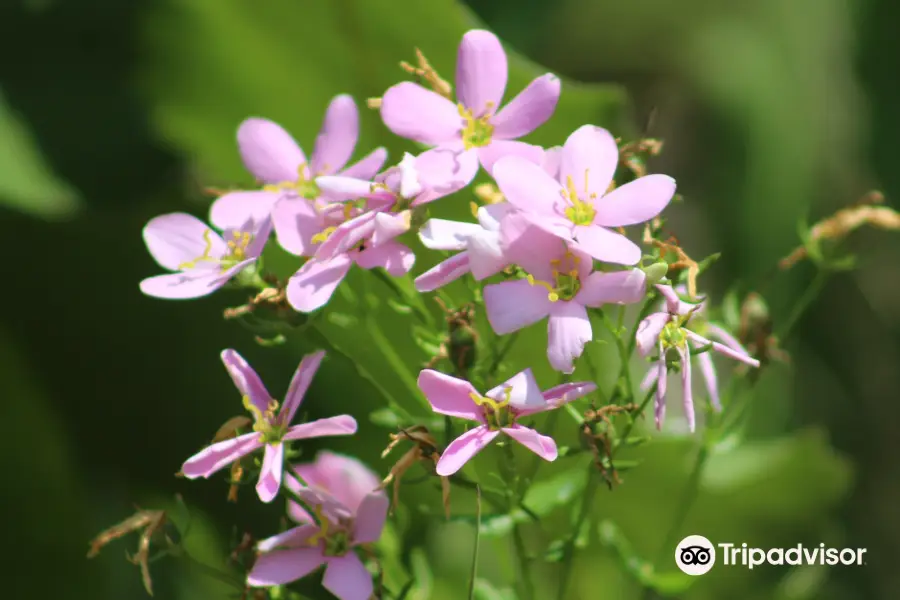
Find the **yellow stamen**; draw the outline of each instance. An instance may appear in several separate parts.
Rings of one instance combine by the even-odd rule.
[[[313,236],[311,240],[313,244],[319,244],[325,242],[330,236],[338,227],[328,227],[321,232]]]
[[[465,149],[468,150],[472,148],[488,146],[491,142],[494,126],[490,123],[491,111],[495,104],[489,101],[486,105],[486,111],[481,117],[475,118],[473,109],[467,108],[461,104],[458,105],[458,113],[465,122],[461,135]]]
[[[205,247],[201,256],[194,259],[194,260],[179,264],[178,266],[178,270],[183,270],[195,268],[199,262],[219,262],[214,257],[210,256],[213,243],[211,237],[212,233],[212,229],[206,229],[203,234],[203,239],[205,243]]]
[[[320,528],[318,532],[306,540],[306,543],[313,546],[324,540],[328,537],[328,533],[330,525],[329,521],[323,514],[322,505],[316,505],[313,512],[317,519]]]
[[[565,189],[560,192],[562,197],[572,205],[564,210],[567,218],[575,224],[584,226],[592,224],[596,211],[591,203],[582,200],[578,197],[578,193],[571,175],[566,177],[566,184]],[[584,192],[587,197],[591,199],[596,199],[596,194],[588,192],[588,170],[585,170]]]
[[[512,386],[508,386],[503,389],[504,399],[499,402],[489,397],[481,396],[475,392],[471,392],[469,396],[478,406],[482,406],[486,405],[495,411],[497,411],[510,404],[512,390]]]
[[[557,302],[559,299],[559,295],[551,284],[545,281],[535,279],[534,276],[529,274],[527,278],[528,283],[533,286],[538,285],[547,289],[548,291],[548,299],[552,302]]]

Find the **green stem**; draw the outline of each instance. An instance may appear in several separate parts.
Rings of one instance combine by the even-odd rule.
[[[630,359],[631,353],[622,338],[618,333],[623,328],[624,310],[619,313],[619,326],[614,326],[606,313],[602,312],[602,317],[604,324],[613,336],[620,356],[620,383],[624,382],[625,391],[627,396],[626,403],[633,401],[633,388],[630,370]]]
[[[574,564],[573,558],[576,540],[585,521],[589,515],[595,495],[599,487],[599,477],[595,477],[593,471],[593,463],[588,468],[588,478],[582,498],[580,510],[572,531],[564,545],[561,563],[562,569],[557,590],[557,600],[566,600],[566,594],[569,580]]]
[[[416,316],[422,323],[422,324],[430,329],[435,329],[436,325],[433,315],[427,310],[421,301],[421,297],[417,295],[410,295],[396,283],[397,282],[381,269],[371,269],[370,272],[378,279],[391,289],[400,300],[409,304]]]
[[[380,327],[372,317],[368,315],[364,317],[366,329],[381,352],[392,368],[402,380],[405,386],[414,398],[421,399],[426,402],[418,387],[415,376],[409,369],[406,364],[396,351],[389,339],[385,336]]]
[[[819,269],[816,274],[795,305],[792,311],[784,325],[776,334],[778,339],[783,342],[788,336],[799,322],[802,316],[819,294],[830,276],[830,272],[824,269]]]
[[[530,569],[529,560],[519,524],[517,522],[513,527],[513,537],[519,568],[519,575],[523,588],[525,592],[524,596],[525,600],[534,600],[535,596],[535,590],[530,575]]]
[[[533,583],[530,577],[530,566],[524,541],[519,524],[515,523],[513,527],[513,539],[519,572],[519,580],[522,585],[525,600],[534,600],[535,594]],[[499,468],[502,477],[506,483],[506,491],[507,499],[510,509],[518,505],[522,498],[513,491],[522,486],[516,486],[519,475],[515,465],[515,454],[510,442],[504,444],[505,461],[501,460]]]
[[[474,600],[474,595],[476,578],[480,539],[481,511],[481,489],[476,484],[476,522],[475,541],[472,560],[468,591],[468,600]]]
[[[637,418],[641,416],[655,396],[657,389],[658,382],[655,382],[648,391],[645,397],[635,414],[636,416],[629,421],[623,430],[622,434],[616,437],[621,441],[627,439],[634,427],[637,421]],[[621,444],[617,443],[611,454],[610,460],[612,460],[616,455]]]
[[[206,564],[190,556],[184,549],[180,548],[170,550],[170,555],[180,560],[191,569],[206,576],[229,585],[243,592],[247,588],[242,581],[228,573]]]
[[[488,385],[510,350],[517,339],[519,332],[510,333],[507,337],[504,345],[500,346],[498,350],[495,354],[491,363],[485,375],[485,379],[486,385]]]
[[[710,455],[708,444],[703,444],[698,451],[687,482],[676,510],[675,515],[664,538],[664,541],[654,562],[655,567],[660,566],[664,560],[668,557],[674,549],[674,545],[678,538],[679,532],[685,521],[695,500],[699,493],[703,470]]]

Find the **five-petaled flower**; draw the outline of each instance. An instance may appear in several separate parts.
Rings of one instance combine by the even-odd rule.
[[[258,543],[259,554],[248,576],[248,584],[255,587],[267,587],[286,584],[306,576],[325,564],[326,568],[322,582],[325,588],[342,600],[368,600],[373,592],[372,577],[354,550],[358,546],[377,541],[381,535],[390,503],[383,491],[374,491],[379,483],[377,476],[361,463],[353,458],[322,452],[313,464],[294,466],[299,480],[288,476],[287,484],[302,501],[312,508],[313,515],[293,502],[289,514],[300,525]]]
[[[518,419],[541,412],[558,408],[564,404],[590,393],[596,389],[595,384],[587,382],[566,383],[542,392],[530,369],[526,369],[481,396],[469,382],[427,368],[421,372],[418,378],[418,385],[437,413],[478,422],[478,426],[464,433],[450,443],[443,453],[436,467],[437,475],[448,476],[455,473],[502,432],[547,461],[554,461],[557,456],[557,447],[554,440],[518,423]]]
[[[176,273],[165,274],[144,279],[140,284],[141,291],[150,296],[171,299],[185,299],[205,296],[224,286],[228,281],[256,262],[259,258],[271,232],[271,221],[267,218],[258,223],[248,222],[241,227],[226,230],[222,236],[194,216],[184,213],[172,213],[155,217],[143,229],[143,238],[150,253],[159,265]]]
[[[523,156],[539,163],[542,151],[539,147],[514,140],[530,133],[547,120],[554,113],[560,94],[560,80],[550,73],[537,78],[507,105],[498,111],[506,88],[508,73],[507,56],[495,34],[482,30],[471,30],[464,35],[459,47],[456,72],[457,104],[446,98],[415,83],[403,82],[388,89],[382,99],[381,115],[386,126],[397,135],[429,145],[454,151],[460,176],[468,183],[476,174],[479,161],[488,173],[500,157],[511,155]]]
[[[236,387],[243,397],[243,405],[254,416],[253,432],[211,445],[187,460],[181,469],[186,478],[208,477],[237,460],[261,448],[265,449],[259,481],[256,488],[262,502],[270,502],[276,497],[282,482],[284,452],[284,442],[318,437],[355,434],[358,426],[354,418],[348,415],[325,418],[297,425],[291,423],[314,376],[325,354],[321,351],[305,356],[301,361],[294,375],[285,398],[284,404],[280,407],[268,392],[257,374],[235,350],[227,349],[222,352],[222,360]]]
[[[658,350],[659,357],[640,386],[646,390],[656,382],[655,419],[657,428],[661,428],[665,414],[668,365],[670,352],[676,354],[680,365],[682,380],[683,404],[690,431],[695,431],[695,417],[691,384],[691,350],[710,349],[754,367],[760,367],[759,361],[751,357],[739,342],[719,326],[709,323],[699,323],[711,337],[720,339],[723,343],[711,340],[687,328],[692,319],[703,310],[703,304],[692,304],[682,301],[670,285],[656,284],[656,288],[665,300],[665,310],[650,315],[639,323],[636,336],[637,347],[643,356],[648,356]],[[707,351],[697,356],[714,409],[720,410],[715,369]]]
[[[259,222],[270,215],[273,207],[281,199],[303,199],[314,200],[323,195],[315,181],[318,176],[340,174],[350,177],[370,178],[381,169],[387,156],[385,148],[378,148],[352,166],[344,168],[352,155],[359,136],[359,114],[354,100],[348,95],[343,94],[335,97],[328,106],[320,133],[317,137],[313,153],[309,163],[301,148],[290,134],[279,125],[269,120],[255,117],[246,120],[238,127],[237,138],[239,151],[246,169],[264,186],[262,190],[229,192],[218,199],[211,206],[210,221],[219,228],[233,227],[244,223],[249,219]],[[281,235],[276,223],[276,235]]]
[[[566,373],[574,372],[574,360],[581,356],[585,344],[592,339],[592,330],[586,307],[597,307],[609,303],[624,304],[637,302],[644,296],[646,275],[638,269],[610,272],[593,271],[593,260],[577,244],[569,243],[535,226],[519,211],[506,217],[500,226],[505,258],[522,268],[527,274],[527,278],[486,285],[483,292],[488,322],[498,335],[508,334],[548,317],[548,358],[554,369]]]
[[[610,133],[599,127],[585,125],[570,135],[559,156],[559,173],[555,178],[547,174],[549,170],[519,156],[504,157],[494,166],[493,175],[499,188],[508,201],[523,211],[535,225],[568,241],[576,241],[593,259],[632,266],[640,261],[641,249],[623,235],[606,228],[639,224],[656,217],[672,199],[676,188],[674,178],[661,174],[647,175],[608,192],[619,160],[618,146]]]

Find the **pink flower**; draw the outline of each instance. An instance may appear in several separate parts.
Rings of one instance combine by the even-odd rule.
[[[576,244],[569,243],[535,226],[522,214],[517,212],[506,217],[501,225],[501,234],[506,258],[527,272],[527,278],[488,285],[483,290],[487,319],[498,335],[508,334],[548,317],[548,359],[554,369],[566,373],[574,372],[574,360],[582,354],[585,343],[592,339],[592,331],[586,307],[597,307],[609,303],[624,304],[638,302],[645,294],[645,274],[639,269],[610,272],[594,272],[591,257]]]
[[[480,207],[477,212],[478,224],[459,222],[440,219],[431,219],[425,223],[419,233],[420,240],[429,249],[459,252],[416,278],[415,285],[418,292],[430,292],[449,283],[470,272],[479,281],[498,273],[509,264],[501,246],[500,234],[501,222],[514,209],[509,203],[500,203]]]
[[[295,503],[291,503],[288,514],[301,525],[258,543],[259,556],[248,576],[248,584],[255,587],[266,587],[286,584],[306,576],[325,564],[324,587],[341,600],[369,600],[373,592],[372,578],[353,548],[376,541],[381,537],[389,505],[387,497],[383,492],[373,490],[380,484],[377,476],[356,459],[329,453],[320,453],[313,464],[295,466],[296,472],[306,485],[289,476],[286,484],[313,509],[315,517]]]
[[[285,484],[293,493],[312,505],[323,506],[336,519],[355,515],[366,496],[376,491],[381,482],[377,474],[356,458],[322,450],[317,455],[314,462],[294,465],[292,470],[296,475],[286,474]],[[313,520],[307,511],[296,502],[290,501],[288,509],[289,515],[295,522],[306,523]]]
[[[185,299],[205,296],[220,288],[258,260],[271,232],[271,222],[268,218],[256,225],[249,222],[238,228],[225,230],[223,238],[194,216],[184,213],[171,213],[154,218],[144,228],[143,237],[149,252],[160,266],[176,272],[144,279],[140,284],[141,291],[150,296],[171,299]]]
[[[498,111],[505,91],[508,73],[506,55],[500,42],[494,34],[481,30],[472,30],[465,34],[459,46],[456,75],[457,104],[446,98],[415,83],[403,82],[388,89],[382,99],[381,116],[386,126],[397,135],[428,145],[452,150],[457,154],[461,172],[470,173],[473,178],[479,161],[488,173],[500,157],[510,155],[534,157],[541,152],[540,148],[514,140],[528,134],[546,121],[554,112],[560,93],[560,80],[550,73],[539,77],[502,109]]]
[[[591,257],[603,261],[634,266],[641,258],[641,249],[624,236],[607,228],[642,223],[656,217],[674,196],[675,182],[671,177],[655,174],[639,178],[607,193],[616,169],[619,157],[618,147],[610,132],[587,124],[570,135],[561,151],[558,177],[550,177],[542,167],[517,156],[505,157],[496,163],[493,174],[500,190],[513,205],[522,210],[535,225],[568,241],[576,241]]]
[[[680,364],[682,378],[683,404],[690,431],[694,431],[696,426],[691,385],[691,349],[698,349],[710,346],[713,350],[754,367],[759,367],[759,361],[752,358],[738,341],[719,326],[709,323],[695,323],[705,327],[711,337],[720,339],[723,343],[713,341],[686,328],[690,320],[704,310],[703,303],[694,305],[681,300],[671,286],[658,284],[656,288],[666,301],[665,311],[652,314],[639,323],[636,338],[638,349],[643,356],[649,356],[655,349],[659,354],[659,359],[651,367],[640,387],[647,391],[656,381],[657,385],[655,403],[655,420],[657,428],[661,428],[664,418],[668,368],[668,354],[675,353]],[[714,409],[721,410],[717,387],[716,373],[710,354],[706,352],[697,356]]]
[[[314,181],[317,176],[340,173],[350,177],[370,178],[381,169],[387,155],[385,148],[378,148],[357,163],[344,169],[354,150],[359,134],[359,114],[355,103],[350,95],[337,95],[329,105],[309,164],[303,151],[290,134],[277,124],[266,119],[252,118],[245,120],[238,129],[237,138],[240,153],[246,169],[265,186],[262,190],[232,192],[224,195],[212,203],[210,221],[219,228],[233,227],[252,219],[257,222],[269,216],[276,201],[285,198],[315,200],[323,194]]]
[[[557,448],[554,440],[516,422],[519,418],[554,409],[594,391],[596,387],[593,383],[583,382],[562,384],[542,393],[530,369],[524,370],[488,392],[484,396],[480,395],[468,381],[452,377],[434,370],[427,369],[420,372],[418,385],[437,413],[479,422],[478,426],[465,432],[449,444],[436,466],[436,473],[441,476],[449,476],[457,472],[480,451],[502,432],[547,461],[554,461],[557,456]]]
[[[200,477],[207,478],[235,461],[261,448],[265,450],[260,476],[256,489],[262,502],[271,502],[277,495],[281,485],[283,468],[284,446],[283,442],[318,437],[355,434],[358,425],[351,415],[343,415],[321,419],[298,425],[290,425],[325,353],[321,351],[304,357],[292,379],[283,405],[279,409],[277,401],[273,400],[257,374],[236,351],[229,349],[222,352],[222,361],[242,395],[244,405],[254,418],[253,432],[211,445],[186,461],[182,468],[183,475],[191,480]]]

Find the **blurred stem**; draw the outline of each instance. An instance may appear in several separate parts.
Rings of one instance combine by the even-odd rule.
[[[516,331],[506,336],[505,344],[501,346],[498,345],[498,349],[493,358],[488,370],[485,375],[485,383],[489,386],[492,379],[514,344],[520,332]]]
[[[534,600],[535,594],[533,583],[530,577],[530,566],[526,548],[519,523],[513,523],[513,540],[519,573],[519,581],[524,592],[523,596],[525,600]],[[519,505],[522,499],[521,494],[517,494],[514,490],[521,490],[522,486],[516,486],[519,475],[516,466],[515,453],[510,442],[508,440],[504,445],[504,452],[506,460],[501,459],[499,471],[507,485],[505,489],[510,509]]]
[[[436,329],[436,324],[433,316],[427,309],[418,294],[409,294],[402,288],[397,283],[394,279],[381,269],[371,269],[370,272],[378,279],[391,289],[400,300],[406,302],[412,309],[417,318],[421,321],[423,325],[430,329]]]
[[[784,325],[775,336],[783,342],[793,330],[800,320],[806,311],[819,295],[828,279],[831,272],[825,269],[819,268],[815,276],[798,300]]]
[[[469,600],[473,600],[474,598],[476,575],[477,577],[477,568],[479,551],[481,518],[481,491],[480,487],[476,485],[476,525],[475,540],[468,590],[468,596]]]
[[[620,355],[620,368],[619,383],[623,383],[627,397],[626,403],[633,401],[633,389],[630,371],[630,359],[631,353],[619,333],[624,326],[624,307],[621,307],[618,320],[618,324],[614,326],[605,311],[601,312],[602,317],[604,324],[613,336]]]
[[[678,534],[688,515],[699,492],[702,474],[704,468],[710,453],[708,444],[704,443],[698,450],[686,485],[676,509],[675,515],[664,538],[664,541],[654,562],[654,567],[659,567],[666,558],[670,556],[670,552],[674,547]]]
[[[594,477],[593,462],[588,467],[588,478],[582,498],[580,510],[569,537],[564,544],[561,562],[562,568],[557,591],[557,600],[566,600],[566,594],[569,580],[574,564],[573,558],[576,540],[585,521],[589,515],[596,492],[599,487],[599,477]]]
[[[182,547],[174,546],[169,549],[169,555],[179,560],[189,568],[208,577],[212,578],[229,585],[243,592],[246,588],[243,581],[226,572],[206,564],[192,557]]]

